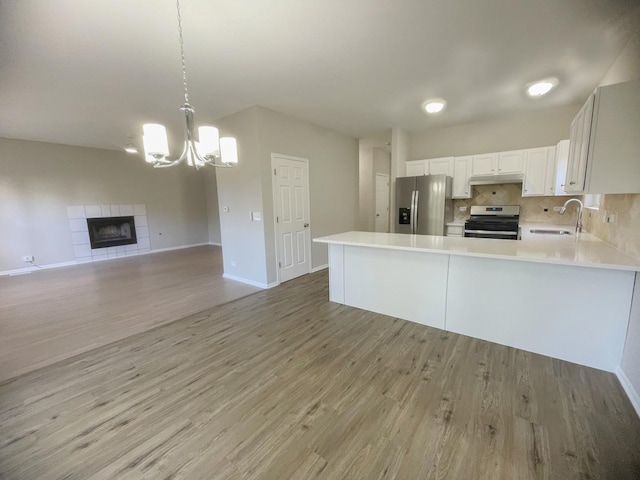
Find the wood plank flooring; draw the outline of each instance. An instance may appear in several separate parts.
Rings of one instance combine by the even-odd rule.
[[[640,479],[640,423],[616,379],[612,374],[328,302],[328,280],[324,270],[156,328],[0,384],[0,479],[399,479]]]
[[[0,380],[6,379],[112,342],[260,290],[261,289],[222,278],[222,261],[221,248],[213,245],[192,248],[39,271],[26,275],[0,277]]]

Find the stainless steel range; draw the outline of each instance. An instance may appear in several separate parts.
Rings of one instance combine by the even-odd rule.
[[[464,237],[468,237],[517,240],[519,231],[519,222],[520,206],[508,205],[510,206],[472,206],[470,212],[470,218],[465,223]]]

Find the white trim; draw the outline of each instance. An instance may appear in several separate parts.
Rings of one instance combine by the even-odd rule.
[[[330,266],[327,264],[323,264],[325,265],[322,265],[312,268],[310,273],[314,273],[320,271],[324,269],[326,269]]]
[[[279,241],[277,216],[278,212],[277,210],[276,185],[277,179],[275,174],[271,176],[272,182],[272,202],[273,218],[272,218],[274,229],[275,251],[275,259],[276,281],[275,285],[281,284],[279,261]],[[309,224],[311,224],[310,189],[310,183],[309,160],[305,158],[271,152],[271,171],[276,170],[276,157],[287,160],[300,161],[305,163],[307,176],[306,181],[306,208],[309,220]],[[311,231],[309,228],[307,242],[308,255],[307,264],[307,274],[312,272],[312,248]]]
[[[276,282],[268,284],[247,279],[230,274],[224,273],[223,278],[236,281],[264,289],[269,289],[278,286]]]
[[[635,410],[638,416],[640,417],[640,393],[637,391],[620,366],[616,368],[615,373]]]
[[[26,274],[36,271],[41,270],[62,267],[76,265],[76,261],[70,261],[66,262],[63,262],[38,266],[34,266],[21,268],[12,270],[0,271],[0,276],[8,275],[11,276]]]
[[[210,245],[222,247],[222,244],[221,243],[209,242],[208,241],[208,245]]]
[[[183,249],[201,246],[211,245],[207,242],[204,243],[192,244],[173,247],[164,248],[160,249],[153,249],[147,252],[139,253],[139,255],[143,255],[163,252]],[[121,258],[125,258],[123,257],[118,257]]]

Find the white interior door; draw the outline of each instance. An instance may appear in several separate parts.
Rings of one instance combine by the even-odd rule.
[[[310,272],[311,267],[310,250],[310,231],[308,163],[307,159],[302,159],[272,154],[272,161],[274,176],[274,203],[276,219],[277,255],[280,282],[284,282]]]
[[[376,213],[375,222],[375,232],[389,232],[389,176],[385,174],[376,173],[376,186],[375,209]]]

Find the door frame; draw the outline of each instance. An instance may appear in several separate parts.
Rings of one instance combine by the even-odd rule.
[[[281,282],[279,261],[280,263],[279,241],[277,215],[278,216],[277,206],[276,175],[276,158],[281,158],[287,160],[300,161],[305,163],[307,176],[306,180],[307,190],[305,198],[305,212],[309,220],[309,233],[306,240],[306,246],[308,253],[306,264],[307,264],[307,274],[311,272],[312,267],[311,240],[311,233],[310,198],[310,189],[309,160],[305,158],[271,152],[271,171],[275,173],[271,175],[272,183],[272,200],[273,218],[275,249],[275,258],[276,280],[278,286]]]
[[[374,231],[378,232],[376,231],[377,212],[377,198],[378,200],[377,191],[377,181],[378,177],[386,177],[387,185],[387,220],[386,233],[390,233],[390,220],[391,216],[390,205],[390,194],[391,190],[390,179],[390,175],[386,173],[378,172],[375,173],[374,194]]]

